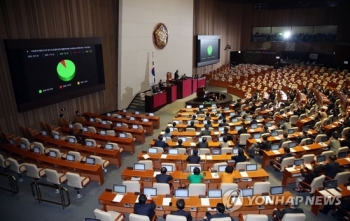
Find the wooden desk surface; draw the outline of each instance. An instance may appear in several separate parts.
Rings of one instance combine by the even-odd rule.
[[[160,126],[160,117],[158,116],[151,116],[143,114],[137,114],[129,112],[120,111],[116,111],[115,114],[117,114],[125,116],[132,116],[136,118],[137,119],[141,119],[146,118],[153,122],[153,126],[156,128],[159,128]]]
[[[216,141],[208,141],[208,147],[219,148],[221,143],[222,142]],[[187,148],[194,147],[197,145],[198,141],[194,141],[192,142],[183,142],[182,145]],[[174,147],[178,145],[178,142],[176,141],[169,141],[165,142],[171,147]],[[155,141],[153,140],[151,141],[150,142],[150,146],[155,146]],[[228,141],[230,147],[235,145],[232,141]]]
[[[75,144],[67,142],[64,140],[58,140],[53,138],[49,136],[44,136],[40,134],[38,134],[34,136],[35,139],[45,143],[49,143],[57,146],[76,151],[83,152],[95,155],[102,156],[100,157],[107,159],[114,158],[118,161],[110,161],[111,164],[115,164],[118,167],[122,166],[121,165],[121,160],[120,151],[115,149],[112,150],[102,149],[98,147],[97,146],[93,147],[84,146],[80,144]]]
[[[86,132],[80,133],[76,128],[75,132],[78,136],[82,136],[85,138],[89,138],[106,142],[111,142],[116,143],[126,151],[130,151],[133,154],[135,151],[135,147],[133,138],[121,138],[113,136],[96,134],[97,133]],[[68,133],[70,129],[69,127],[61,127],[61,130],[66,133]]]
[[[2,143],[1,148],[11,153],[34,160],[36,160],[38,164],[44,163],[52,165],[55,169],[58,166],[64,167],[66,169],[73,172],[77,172],[81,174],[85,173],[93,175],[96,175],[100,178],[96,179],[92,178],[94,177],[89,177],[93,180],[98,181],[101,186],[104,182],[104,176],[102,170],[102,166],[97,164],[95,165],[89,165],[84,163],[78,162],[72,162],[59,158],[54,158],[47,156],[43,154],[37,154],[32,152],[28,150],[24,150],[16,146],[15,146],[8,144],[3,144]]]
[[[145,159],[143,155],[147,154],[150,157],[147,159],[154,160],[162,160],[160,161],[172,160],[170,161],[177,160],[186,161],[186,160],[189,155],[181,154],[174,155],[172,154],[165,154],[159,153],[155,154],[145,153],[140,152],[138,156],[138,159],[143,160]],[[232,159],[230,158],[234,155],[220,154],[222,155],[210,155],[211,157],[211,159],[206,159],[206,156],[204,155],[200,155],[201,157],[201,161],[227,161]],[[166,155],[166,158],[162,158],[162,155]]]

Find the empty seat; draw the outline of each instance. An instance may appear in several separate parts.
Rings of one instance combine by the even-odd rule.
[[[281,221],[305,221],[306,217],[306,215],[302,213],[286,213],[283,217]]]
[[[166,221],[187,221],[187,218],[184,216],[176,215],[168,214],[166,217]],[[212,218],[211,220],[213,220]]]
[[[193,196],[206,195],[206,184],[202,183],[198,184],[190,183],[192,184],[189,184],[188,188],[189,192],[189,196]]]
[[[95,217],[101,221],[123,221],[125,219],[123,214],[115,211],[106,211],[108,212],[99,209],[95,209],[94,212]]]
[[[23,180],[21,176],[22,173],[26,171],[26,169],[24,165],[25,164],[19,164],[18,161],[10,157],[8,158],[7,159],[7,160],[10,164],[9,168],[14,172],[18,174],[19,176],[19,182],[22,182]]]
[[[36,180],[38,180],[44,176],[45,176],[45,170],[42,168],[38,168],[35,164],[25,163],[24,162],[25,169],[26,167],[26,172],[27,176],[31,177]]]
[[[45,173],[47,177],[47,182],[51,183],[57,186],[58,187],[56,191],[57,193],[60,191],[58,190],[62,183],[66,182],[67,180],[66,175],[62,173],[58,173],[56,170],[50,169],[45,169]]]
[[[5,169],[9,167],[10,166],[10,162],[6,159],[5,158],[1,153],[0,155],[0,167],[4,168]]]
[[[90,182],[90,178],[88,177],[83,177],[78,174],[69,172],[67,172],[66,175],[68,181],[67,184],[68,186],[72,187],[77,190],[77,198],[81,198],[83,196],[80,193],[80,189],[81,189],[87,186]]]
[[[132,192],[132,193],[136,192],[140,192],[141,188],[141,186],[139,182],[140,181],[133,181],[129,180],[131,181],[123,181],[123,185],[127,186],[126,187],[126,191],[128,192]]]
[[[160,195],[164,195],[172,193],[170,191],[170,185],[166,183],[153,183],[153,188],[156,188],[157,190],[157,194]]]
[[[95,127],[89,126],[88,127],[88,132],[93,133],[97,133],[97,131]]]
[[[240,162],[236,164],[235,169],[238,170],[245,170],[246,169],[246,165],[250,164],[250,162]]]
[[[254,191],[253,189],[254,194],[261,195],[259,194],[265,193],[269,193],[271,185],[271,183],[267,181],[265,182],[255,182],[253,186]]]
[[[139,160],[138,163],[146,164],[145,165],[145,169],[148,170],[154,170],[153,161],[151,160]]]
[[[110,164],[110,161],[109,160],[105,160],[101,158],[103,157],[92,155],[90,155],[90,157],[95,159],[95,163],[101,165],[102,165],[102,170],[103,168],[106,173],[107,171],[106,167],[107,168]]]
[[[306,154],[302,156],[302,159],[304,159],[304,163],[306,164],[310,164],[313,160],[314,162],[315,156],[314,154]]]

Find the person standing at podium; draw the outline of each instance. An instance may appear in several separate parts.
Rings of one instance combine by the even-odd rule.
[[[174,79],[176,80],[180,79],[179,78],[178,70],[176,70],[174,74]]]

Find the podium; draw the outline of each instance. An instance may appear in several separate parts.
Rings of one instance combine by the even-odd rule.
[[[152,113],[150,112],[154,112],[158,110],[167,104],[167,93],[166,91],[162,91],[162,92],[151,95],[146,95],[145,98],[145,112]]]
[[[177,81],[177,98],[180,99],[181,99],[188,96],[192,94],[192,78],[188,78],[184,80]]]

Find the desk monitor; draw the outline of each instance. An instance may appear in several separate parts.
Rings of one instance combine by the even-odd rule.
[[[41,152],[39,147],[34,147],[33,150],[34,153],[40,154]]]
[[[126,134],[124,133],[120,133],[119,136],[121,138],[126,138]]]
[[[221,198],[222,196],[222,190],[220,189],[209,189],[208,192],[208,198]]]
[[[241,126],[235,126],[235,130],[238,131],[243,127]]]
[[[137,125],[132,125],[132,129],[139,129],[139,126]]]
[[[109,117],[112,116],[111,113],[107,113],[108,118]]]
[[[72,129],[74,128],[73,124],[69,124],[69,128]]]
[[[85,218],[85,221],[102,221],[100,219],[90,218]]]
[[[275,137],[278,136],[278,132],[276,131],[271,131],[271,136]]]
[[[249,197],[253,196],[253,188],[244,188],[242,189],[241,190],[241,196],[244,197]]]
[[[179,124],[179,121],[175,120],[174,119],[173,123]]]
[[[117,128],[118,127],[122,127],[122,123],[116,123]]]
[[[108,142],[105,146],[105,149],[112,150],[113,149],[113,145],[112,144],[108,144]]]
[[[326,159],[326,155],[320,155],[316,157],[316,161],[319,162],[324,162]]]
[[[230,121],[233,122],[238,122],[238,118],[234,118]]]
[[[168,154],[175,155],[179,154],[178,153],[178,149],[173,148],[168,150]]]
[[[149,122],[149,119],[148,118],[144,118],[143,117],[142,122]]]
[[[300,165],[304,164],[304,159],[295,159],[294,162],[295,167],[296,166],[300,166]]]
[[[42,131],[42,135],[45,136],[47,136],[47,132],[46,131]]]
[[[328,141],[328,137],[326,136],[322,137],[321,136],[321,141],[319,142],[324,142]]]
[[[71,154],[67,154],[66,157],[67,161],[71,161],[74,162],[75,160],[75,156]]]
[[[173,172],[174,170],[173,166],[171,165],[162,165],[163,168],[164,166],[167,170],[167,172]]]
[[[146,196],[150,195],[151,196],[157,196],[157,189],[155,188],[151,188],[145,187],[143,190],[143,194],[147,195]]]
[[[225,111],[229,111],[229,107],[225,107],[224,109]]]
[[[221,120],[218,120],[219,125],[220,124],[224,121],[220,119]],[[217,116],[222,116],[222,114],[220,114]]]
[[[340,159],[343,159],[347,157],[347,151],[341,151],[343,152],[339,152],[337,156],[339,160]]]
[[[270,123],[266,123],[265,126],[270,127],[273,125]]]
[[[167,138],[165,137],[163,137],[162,141],[166,142]]]
[[[246,114],[246,111],[242,111],[241,113],[241,117],[242,116]]]
[[[246,171],[256,171],[257,169],[257,164],[247,164],[246,167]]]
[[[141,113],[139,111],[135,111],[135,114],[138,115]]]
[[[157,148],[148,148],[148,153],[155,154],[157,154],[158,150]]]
[[[125,194],[126,192],[126,185],[122,185],[114,184],[113,187],[113,192],[118,193]]]
[[[336,180],[327,180],[329,181],[325,181],[324,184],[327,189],[337,188],[338,186],[338,181]]]
[[[93,142],[91,141],[86,141],[86,146],[93,147]]]
[[[95,159],[90,157],[86,157],[86,164],[93,165],[95,165]]]
[[[216,107],[216,104],[213,104],[210,106],[215,107]]]
[[[261,115],[259,115],[255,118],[258,119],[263,119],[263,116]]]
[[[130,117],[129,120],[134,121],[135,119],[135,117]]]
[[[118,115],[117,118],[122,119],[124,117],[122,115]]]
[[[55,151],[49,150],[49,156],[53,158],[57,158],[57,153]]]
[[[134,170],[143,171],[145,171],[145,164],[141,163],[134,163]]]
[[[218,131],[223,132],[224,132],[224,127],[220,127],[219,126]]]
[[[283,186],[273,186],[271,187],[270,188],[270,194],[273,195],[277,195],[282,194],[284,193],[284,189]]]
[[[178,198],[188,198],[189,196],[189,190],[187,189],[175,189],[174,192],[174,196]]]
[[[69,143],[75,143],[76,142],[75,138],[71,137],[69,137],[68,140]]]
[[[219,142],[223,142],[223,137],[219,137]]]
[[[90,122],[94,122],[95,121],[94,118],[90,118]]]
[[[107,123],[107,121],[106,120],[102,120],[102,124],[106,125]]]
[[[253,135],[254,139],[258,139],[261,138],[261,134],[260,133],[256,133]]]
[[[288,134],[294,134],[295,130],[293,129],[288,129]]]
[[[218,168],[218,172],[225,172],[227,165],[219,165]]]
[[[271,144],[271,150],[278,150],[279,148],[279,144]]]
[[[253,119],[250,117],[246,117],[245,120],[247,121],[251,121]]]
[[[234,155],[238,155],[238,150],[240,149],[236,148],[234,148],[233,147],[232,152]]]
[[[202,142],[203,140],[202,136],[201,138],[200,136],[198,139],[198,142]]]
[[[221,149],[219,148],[213,148],[212,151],[212,155],[221,155]]]
[[[60,138],[59,134],[54,134],[54,139],[59,140],[60,140]]]
[[[190,172],[193,173],[194,168],[198,167],[202,173],[202,169],[201,166],[190,166]]]
[[[257,124],[251,124],[251,129],[256,129],[257,128]]]
[[[184,142],[186,142],[186,137],[178,137],[178,141],[180,139]]]
[[[204,131],[206,129],[203,127],[202,126],[201,131]]]
[[[218,112],[216,111],[218,110],[213,108],[212,111],[214,113]]]
[[[21,149],[27,149],[27,145],[25,143],[21,143],[20,146]]]
[[[198,150],[198,155],[200,155],[200,149],[196,149]],[[193,149],[191,149],[191,155],[193,155]]]
[[[174,130],[174,129],[175,128],[171,127],[169,128],[172,133]]]
[[[204,105],[199,105],[199,108],[204,108]]]
[[[101,130],[100,133],[102,135],[106,135],[108,133],[104,130]]]
[[[236,115],[234,112],[230,112],[230,116],[232,117]]]
[[[191,105],[187,105],[186,108],[192,108],[192,106]]]
[[[303,126],[302,129],[302,131],[308,131],[309,130],[309,126]]]
[[[296,142],[290,142],[289,144],[288,142],[288,147],[291,148],[293,148],[297,146]]]
[[[88,128],[87,127],[83,127],[83,132],[88,132]]]
[[[309,139],[306,140],[305,145],[311,145],[313,142],[313,140],[309,138]]]

